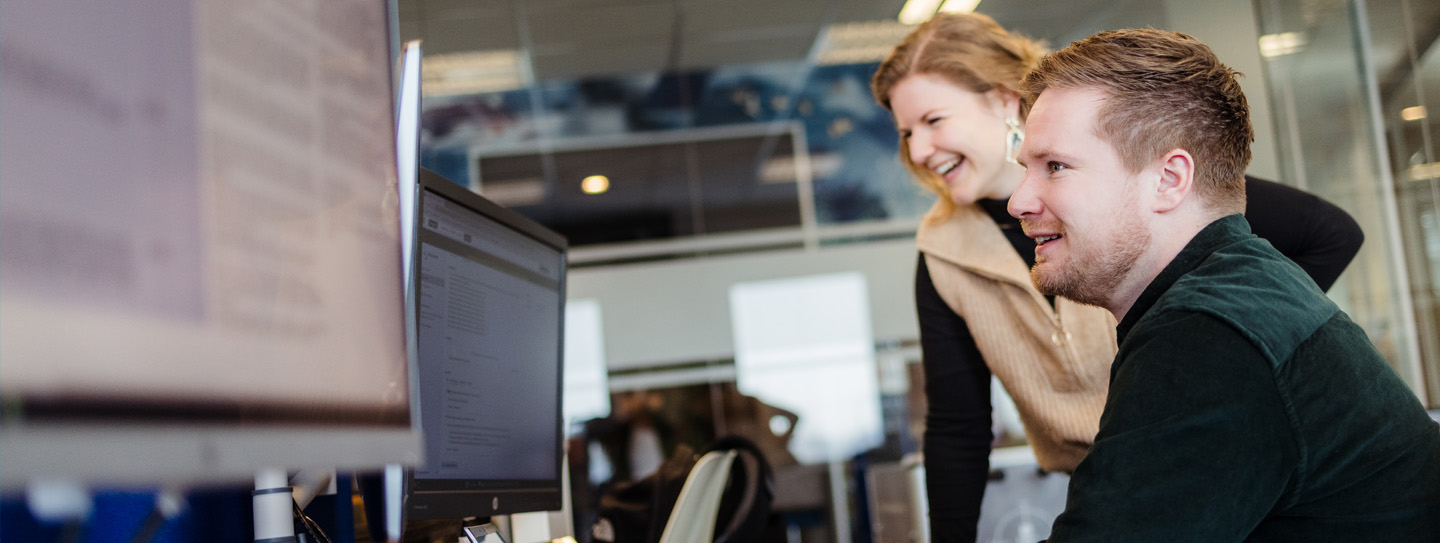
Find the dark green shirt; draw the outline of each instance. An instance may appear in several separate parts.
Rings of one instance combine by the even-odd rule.
[[[1225,541],[1388,542],[1440,541],[1440,429],[1355,323],[1317,288],[1304,272],[1251,232],[1242,215],[1232,215],[1206,226],[1148,287],[1116,329],[1120,347],[1111,371],[1110,388],[1096,441],[1071,479],[1066,510],[1055,522],[1051,542]]]

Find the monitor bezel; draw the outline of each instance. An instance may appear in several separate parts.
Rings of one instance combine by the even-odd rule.
[[[405,520],[457,519],[529,512],[561,510],[563,505],[563,470],[564,455],[563,398],[564,346],[561,340],[557,346],[554,433],[556,446],[554,479],[534,480],[506,480],[523,485],[515,488],[492,488],[457,490],[439,487],[453,485],[454,479],[446,479],[447,485],[436,485],[438,479],[417,478],[413,467],[405,470],[403,497]],[[564,309],[566,301],[566,273],[568,266],[568,242],[566,238],[529,218],[492,202],[482,196],[427,169],[420,168],[416,188],[415,200],[417,207],[423,205],[424,192],[429,190],[450,201],[466,207],[511,229],[558,251],[561,256],[559,275],[559,337],[564,338]],[[411,370],[411,389],[412,411],[419,415],[420,395],[418,373],[419,358],[415,357]],[[415,238],[411,247],[418,247],[421,215],[417,208],[414,227]],[[408,297],[415,301],[415,285],[419,281],[411,281]],[[416,302],[412,301],[408,309],[413,317]]]

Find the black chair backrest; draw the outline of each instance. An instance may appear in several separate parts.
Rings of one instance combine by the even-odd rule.
[[[727,436],[714,441],[705,451],[722,450],[734,450],[738,453],[730,473],[717,515],[715,543],[739,543],[759,540],[764,532],[768,519],[773,498],[773,475],[767,461],[757,446],[751,440],[738,436]]]

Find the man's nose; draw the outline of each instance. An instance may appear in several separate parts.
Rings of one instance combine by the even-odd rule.
[[[1012,217],[1023,218],[1039,214],[1044,209],[1036,191],[1038,182],[1032,174],[1028,171],[1008,201],[1007,210]]]

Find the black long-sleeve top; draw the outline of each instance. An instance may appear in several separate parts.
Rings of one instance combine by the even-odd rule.
[[[918,260],[915,290],[928,407],[923,445],[932,541],[939,543],[974,541],[989,468],[988,457],[993,439],[990,388],[991,375],[963,318],[950,309],[932,283],[923,255]],[[1311,194],[1281,184],[1247,177],[1247,219],[1254,233],[1267,240],[1278,250],[1297,263],[1324,290],[1328,290],[1358,251],[1364,235],[1353,219],[1343,210]],[[979,204],[993,219],[1029,267],[1034,265],[1034,242],[1021,231],[1019,221],[1008,214],[1004,200],[981,200]]]

